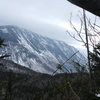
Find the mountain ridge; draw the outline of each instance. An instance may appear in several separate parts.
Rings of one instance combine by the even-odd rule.
[[[3,54],[3,53],[7,53],[11,54],[11,58],[10,56],[9,59],[12,60],[17,63],[31,68],[32,69],[36,71],[47,73],[51,73],[56,70],[56,66],[59,64],[62,64],[64,62],[72,55],[78,50],[71,46],[61,41],[51,39],[47,37],[42,36],[38,34],[27,30],[22,28],[20,28],[17,26],[12,26],[8,25],[6,26],[0,26],[0,37],[4,38],[7,45],[7,47],[1,49],[0,53]],[[81,58],[85,58],[80,54],[76,54],[71,60],[81,61]],[[66,64],[65,63],[65,67],[69,69],[69,70],[71,69],[75,71],[75,69],[73,65],[69,63],[72,63],[70,62]]]

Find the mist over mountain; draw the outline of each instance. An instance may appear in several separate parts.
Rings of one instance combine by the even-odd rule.
[[[4,39],[5,39],[5,43],[8,45],[6,47],[2,47],[0,51],[0,54],[11,54],[11,55],[8,59],[13,61],[17,63],[39,72],[46,73],[51,73],[55,71],[58,64],[62,64],[68,59],[78,50],[62,41],[54,40],[47,37],[44,37],[40,35],[22,28],[15,26],[8,25],[6,26],[0,26],[0,37]],[[73,61],[76,61],[81,63],[84,58],[80,53],[78,53],[70,59],[64,66],[65,67],[64,71],[66,71],[66,67],[69,70],[75,71],[75,68],[73,64]]]

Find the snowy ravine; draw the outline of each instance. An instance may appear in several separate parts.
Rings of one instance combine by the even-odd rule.
[[[0,48],[0,54],[11,54],[11,56],[7,59],[9,59],[19,64],[23,65],[32,69],[35,71],[37,71],[45,73],[51,73],[55,71],[58,64],[61,64],[71,57],[77,51],[74,47],[70,46],[67,44],[61,41],[54,40],[46,37],[44,37],[40,35],[22,28],[20,28],[16,26],[6,25],[8,26],[0,26],[0,37],[4,38],[7,45],[6,47]],[[79,53],[76,54],[76,55],[67,62],[64,66],[65,67],[69,70],[75,71],[75,69],[72,63],[73,63],[73,60],[75,60],[79,62],[85,58]]]

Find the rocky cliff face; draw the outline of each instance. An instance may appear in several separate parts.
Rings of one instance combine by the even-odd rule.
[[[54,72],[56,70],[56,66],[63,63],[68,59],[77,51],[74,47],[70,46],[67,44],[61,41],[54,40],[46,37],[44,37],[40,35],[22,28],[20,28],[16,26],[12,26],[8,25],[9,26],[0,26],[0,37],[5,39],[5,44],[6,42],[7,46],[0,49],[0,54],[6,54],[4,53],[11,54],[11,57],[10,55],[9,60],[11,60],[17,63],[39,72],[50,73]],[[78,53],[70,59],[64,66],[69,70],[71,70],[75,71],[75,69],[72,63],[73,61],[74,60],[80,62],[81,62],[82,58],[83,59],[85,58],[79,53]]]

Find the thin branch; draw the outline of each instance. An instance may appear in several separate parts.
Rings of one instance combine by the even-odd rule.
[[[53,75],[61,68],[66,64],[64,63],[67,63],[72,57],[76,55],[79,51],[76,52],[66,60],[63,64],[59,65],[57,70],[53,72],[53,74],[51,75]]]

